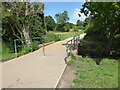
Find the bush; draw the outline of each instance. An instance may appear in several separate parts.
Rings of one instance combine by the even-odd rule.
[[[10,48],[4,43],[2,43],[2,50],[1,50],[3,55],[3,53],[9,53],[10,52]]]
[[[59,36],[51,32],[48,32],[45,37],[44,42],[46,43],[54,41],[59,41],[60,40]]]
[[[75,26],[73,27],[73,31],[78,32],[78,28],[79,27]]]

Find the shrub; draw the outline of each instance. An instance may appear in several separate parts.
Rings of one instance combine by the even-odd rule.
[[[74,26],[73,29],[75,32],[78,32],[78,27],[76,26]]]
[[[59,41],[60,40],[59,36],[51,32],[48,32],[45,37],[44,42],[47,43],[53,41]]]

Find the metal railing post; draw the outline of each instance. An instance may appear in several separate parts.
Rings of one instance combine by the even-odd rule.
[[[14,45],[16,58],[17,58],[17,49],[16,40],[14,40]]]
[[[73,51],[75,48],[75,37],[74,35],[73,42],[74,40],[74,44]]]
[[[76,48],[77,50],[78,38],[78,34],[76,37]]]
[[[65,60],[66,62],[69,56],[68,50],[70,50],[71,53],[72,48],[79,50],[78,49],[78,44],[80,37],[80,35],[77,35],[75,36],[70,40],[66,42],[66,59]],[[69,44],[70,42],[70,46]]]
[[[45,47],[44,42],[44,38],[42,36],[43,41],[42,39],[43,51],[43,56],[45,56]]]
[[[66,60],[68,57],[68,42],[66,42]]]
[[[33,47],[31,43],[31,52],[33,52]],[[32,38],[31,41],[32,43]]]
[[[73,47],[72,42],[73,38],[71,41],[70,49],[70,53]]]
[[[78,49],[78,42],[80,38],[80,35],[78,35],[77,38],[77,43],[76,47],[77,45],[77,51]]]
[[[45,46],[43,42],[43,56],[45,56]]]

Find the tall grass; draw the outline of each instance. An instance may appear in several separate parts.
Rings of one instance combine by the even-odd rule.
[[[0,59],[0,61],[4,62],[5,61],[12,59],[16,57],[15,53],[13,52],[14,50],[14,48],[10,49],[8,45],[4,43],[2,43],[2,51],[1,49],[2,53],[2,59]],[[19,50],[17,53],[17,57],[24,55],[32,51],[34,51],[38,49],[37,47],[39,46],[37,45],[38,46],[34,45],[31,47],[26,47],[28,46],[24,47],[23,47],[20,49]]]

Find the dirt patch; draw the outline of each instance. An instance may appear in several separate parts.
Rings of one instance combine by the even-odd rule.
[[[73,80],[74,79],[78,77],[76,75],[75,77],[75,72],[79,69],[75,66],[82,64],[80,61],[76,60],[75,59],[74,64],[70,65],[67,65],[67,66],[59,82],[57,86],[57,88],[70,88],[71,85],[74,85]]]
[[[76,67],[79,65],[85,64],[84,63],[78,60],[74,60],[74,63],[71,65],[67,65],[67,66],[58,84],[56,88],[58,89],[56,90],[59,90],[59,88],[70,88],[71,85],[74,85],[73,79],[77,78],[79,77],[75,75],[75,72],[80,69]],[[78,56],[78,54],[77,50],[73,50],[72,52],[74,56],[79,57],[80,57],[82,56]]]

